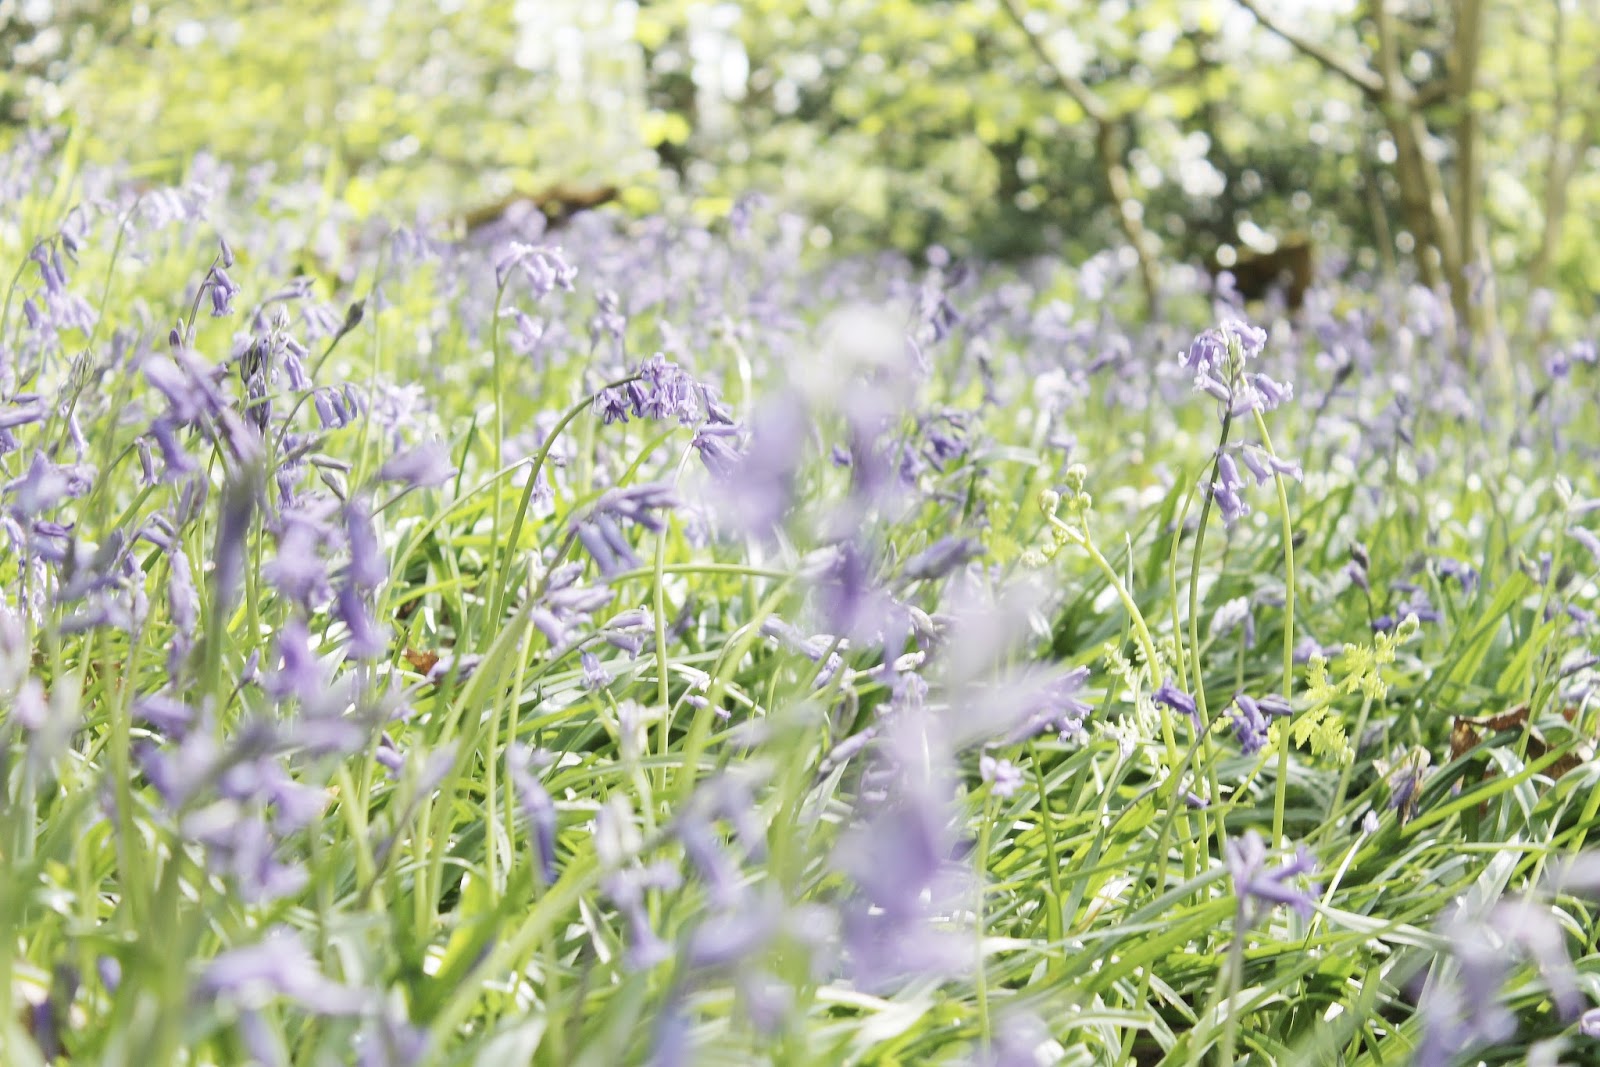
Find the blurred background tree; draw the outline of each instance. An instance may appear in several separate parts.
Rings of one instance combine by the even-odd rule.
[[[742,192],[761,191],[815,219],[814,243],[1020,258],[1048,252],[1079,259],[1111,245],[1134,248],[1144,285],[1153,291],[1162,262],[1204,260],[1226,244],[1267,248],[1292,234],[1314,239],[1326,268],[1406,273],[1449,291],[1458,313],[1477,325],[1524,306],[1529,287],[1552,286],[1570,311],[1594,311],[1600,260],[1592,251],[1600,222],[1600,12],[1590,0],[750,0],[295,0],[266,6],[237,0],[0,0],[0,44],[12,58],[0,82],[0,113],[10,138],[28,126],[66,125],[88,157],[120,161],[153,179],[178,175],[198,150],[243,165],[311,175],[356,214],[421,210],[450,216],[546,189],[618,187],[623,211],[679,207],[716,217]]]

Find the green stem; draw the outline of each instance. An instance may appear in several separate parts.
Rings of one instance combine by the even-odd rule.
[[[1296,590],[1292,519],[1289,507],[1286,482],[1281,472],[1274,471],[1280,512],[1285,566],[1285,590],[1282,694],[1286,701],[1292,698],[1293,688],[1294,619]],[[1277,755],[1278,762],[1273,815],[1273,840],[1280,845],[1285,844],[1284,825],[1291,750],[1290,728],[1293,714],[1279,724]],[[1278,459],[1262,414],[1258,409],[1253,416],[1265,450],[1273,460]]]
[[[1197,740],[1209,790],[1209,801],[1214,805],[1221,801],[1220,787],[1214,758],[1214,745],[1208,729],[1210,719],[1201,664],[1199,633],[1199,575],[1210,515],[1215,497],[1208,487],[1203,494],[1202,506],[1197,528],[1189,578],[1188,601],[1188,635],[1194,695],[1203,733]],[[1218,443],[1212,465],[1211,481],[1215,482],[1219,474],[1222,451],[1228,440],[1232,425],[1232,414],[1230,410],[1224,414]],[[1225,847],[1226,837],[1225,819],[1220,813],[1213,815],[1219,852]]]
[[[974,926],[977,943],[977,967],[975,976],[981,1051],[987,1055],[991,1042],[991,1029],[985,959],[983,952],[984,930],[984,900],[993,822],[995,817],[996,800],[991,789],[985,801],[976,853],[977,861],[977,879]]]
[[[1237,999],[1242,985],[1244,957],[1244,930],[1239,928],[1244,924],[1236,918],[1233,940],[1228,953],[1226,983],[1226,1018],[1224,1026],[1219,1067],[1232,1067],[1236,1062],[1234,1054],[1236,1046],[1238,1025]]]
[[[527,479],[513,520],[504,543],[506,559],[492,588],[488,617],[491,625],[497,626],[501,611],[508,593],[512,568],[510,561],[516,549],[539,474],[555,442],[566,427],[591,406],[600,392],[619,387],[637,379],[635,374],[601,387],[568,410],[549,432],[539,450],[530,462]]]

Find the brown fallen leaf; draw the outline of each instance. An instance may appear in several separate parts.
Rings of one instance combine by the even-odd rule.
[[[403,656],[413,669],[423,676],[427,676],[437,664],[440,658],[438,652],[426,651],[420,651],[409,647],[404,651]]]

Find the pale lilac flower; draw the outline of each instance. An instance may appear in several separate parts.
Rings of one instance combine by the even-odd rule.
[[[229,999],[249,1007],[263,1007],[278,996],[289,999],[305,1010],[322,1015],[354,1015],[368,1007],[368,998],[364,993],[330,980],[323,974],[297,934],[284,926],[270,931],[260,943],[226,951],[213,958],[205,967],[197,984],[199,991],[210,996]]]
[[[1210,637],[1214,640],[1220,641],[1236,630],[1242,630],[1243,643],[1247,649],[1254,647],[1256,630],[1252,609],[1248,598],[1242,596],[1231,599],[1218,608],[1211,620],[1209,628]]]
[[[1284,460],[1254,446],[1245,445],[1241,450],[1241,459],[1250,471],[1258,486],[1264,485],[1278,475],[1295,480],[1300,480],[1303,476],[1303,470],[1299,464]]]
[[[222,317],[231,313],[233,300],[240,290],[220,265],[212,268],[207,283],[213,317]]]
[[[402,483],[412,488],[427,488],[442,485],[456,475],[456,468],[451,462],[446,448],[441,443],[431,442],[417,446],[393,456],[379,469],[378,476],[383,481]]]
[[[980,543],[970,538],[947,536],[935,542],[921,552],[907,560],[902,569],[902,577],[909,580],[935,580],[946,576],[973,558],[984,554]]]
[[[736,445],[741,435],[740,429],[734,425],[715,423],[706,423],[697,429],[690,443],[695,448],[708,472],[718,479],[729,479],[738,469],[742,456]]]
[[[1291,709],[1281,697],[1265,696],[1258,700],[1241,692],[1235,695],[1233,706],[1232,724],[1242,752],[1247,755],[1257,754],[1268,741],[1269,718],[1290,715]]]
[[[352,584],[346,582],[340,586],[335,597],[333,616],[345,624],[348,634],[346,649],[349,655],[357,659],[372,660],[382,658],[388,651],[388,628],[374,619],[363,597]]]
[[[1008,760],[995,758],[985,754],[980,759],[980,775],[983,781],[990,784],[991,791],[997,798],[1008,798],[1013,796],[1023,783],[1023,772]]]
[[[1157,705],[1165,707],[1171,711],[1187,716],[1198,730],[1202,727],[1195,698],[1175,685],[1169,678],[1152,694],[1152,699]]]
[[[347,573],[351,582],[360,589],[370,591],[380,585],[388,577],[388,566],[383,554],[369,508],[365,501],[358,498],[351,500],[344,509],[345,530],[350,559]]]
[[[584,688],[592,691],[602,689],[611,684],[612,676],[605,669],[597,656],[589,652],[585,652],[580,655],[580,659],[582,667]]]
[[[1225,524],[1231,526],[1240,518],[1250,514],[1251,508],[1244,500],[1240,492],[1244,485],[1234,461],[1227,453],[1221,453],[1216,460],[1218,479],[1211,484],[1213,496],[1221,511]]]
[[[1293,880],[1315,871],[1316,864],[1310,853],[1302,846],[1290,861],[1276,869],[1268,869],[1266,844],[1253,828],[1241,836],[1231,838],[1227,844],[1227,865],[1234,884],[1238,902],[1239,924],[1243,929],[1253,925],[1263,911],[1280,904],[1289,906],[1305,920],[1315,912],[1317,887],[1295,888]]]
[[[533,843],[541,877],[546,885],[554,884],[557,876],[556,838],[558,826],[556,809],[549,794],[534,772],[543,762],[543,756],[519,744],[513,744],[507,751],[507,767],[522,810],[532,832]]]
[[[243,577],[248,536],[254,517],[260,491],[252,477],[236,477],[228,481],[224,487],[219,515],[217,519],[213,579],[217,606],[230,607]]]
[[[541,298],[558,290],[573,292],[577,269],[568,264],[561,249],[549,246],[535,246],[513,241],[496,265],[496,285],[504,285],[513,271],[519,272],[527,279],[536,298]]]
[[[1577,526],[1567,528],[1567,535],[1581,546],[1590,556],[1595,566],[1600,566],[1600,538],[1586,528]]]

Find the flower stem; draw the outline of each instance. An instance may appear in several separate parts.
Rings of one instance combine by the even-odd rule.
[[[1286,484],[1283,474],[1274,470],[1280,512],[1285,566],[1285,591],[1282,694],[1286,700],[1292,698],[1293,682],[1294,623],[1296,587],[1292,519],[1289,507]],[[1279,724],[1277,781],[1275,790],[1273,824],[1273,840],[1281,845],[1285,843],[1284,828],[1291,742],[1290,735],[1291,715]],[[1256,411],[1253,416],[1265,450],[1272,459],[1277,459],[1269,432],[1260,411]]]

